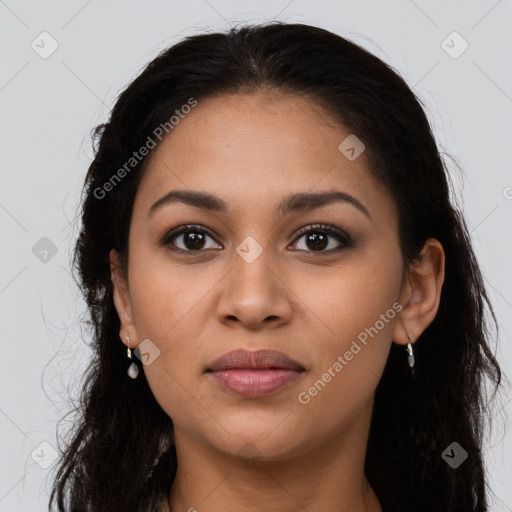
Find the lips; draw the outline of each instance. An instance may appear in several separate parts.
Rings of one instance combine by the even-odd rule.
[[[296,371],[303,371],[304,369],[298,362],[292,359],[281,352],[266,350],[253,351],[239,350],[235,350],[224,355],[211,364],[207,371],[213,372],[237,369],[282,369]]]
[[[223,390],[235,395],[250,399],[260,398],[273,393],[294,383],[301,377],[305,370],[299,363],[280,352],[265,350],[253,352],[242,350],[238,350],[226,354],[211,364],[207,371],[215,383],[220,386]]]

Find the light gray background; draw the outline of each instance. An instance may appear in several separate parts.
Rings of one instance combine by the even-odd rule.
[[[512,97],[512,5],[510,1],[430,1],[422,0],[368,1],[289,0],[272,2],[209,0],[131,2],[88,0],[53,2],[0,0],[0,140],[1,156],[0,221],[1,228],[0,305],[3,349],[0,374],[0,511],[45,511],[53,466],[53,451],[56,446],[56,422],[68,408],[68,392],[75,396],[81,386],[79,377],[89,357],[87,331],[81,332],[80,319],[85,307],[69,274],[70,249],[77,233],[75,218],[80,189],[92,155],[89,133],[92,127],[105,120],[117,95],[160,50],[185,36],[206,30],[223,30],[235,22],[258,22],[276,19],[320,25],[362,45],[396,68],[424,101],[440,147],[454,156],[466,173],[463,181],[447,158],[501,328],[497,355],[507,376],[511,374],[512,281],[511,262],[512,175],[510,162]],[[512,436],[505,420],[512,410],[508,387],[493,411],[494,434],[485,441],[491,488],[497,493],[492,511],[512,511]],[[32,249],[45,236],[57,247],[56,255],[34,254]],[[58,49],[45,60],[31,47],[32,41],[40,53],[51,49],[49,36],[39,36],[45,30],[58,42]],[[456,30],[470,46],[457,58],[450,57],[461,50],[463,41],[448,35]]]

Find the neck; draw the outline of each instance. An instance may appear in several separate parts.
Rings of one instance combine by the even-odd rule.
[[[172,512],[235,512],[261,510],[278,510],[282,512],[295,512],[302,509],[311,512],[329,511],[344,512],[382,512],[380,503],[364,474],[364,463],[371,408],[371,403],[351,425],[322,442],[310,445],[308,449],[296,450],[295,454],[276,458],[265,457],[260,453],[253,460],[217,450],[211,443],[200,442],[175,426],[175,435],[178,466],[177,473],[171,489],[169,502]],[[362,428],[366,435],[361,435]]]

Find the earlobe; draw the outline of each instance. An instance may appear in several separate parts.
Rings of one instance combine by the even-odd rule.
[[[438,240],[429,238],[425,243],[418,259],[412,262],[408,270],[408,275],[402,291],[403,307],[399,315],[401,322],[396,322],[392,340],[401,345],[406,345],[408,336],[413,344],[435,318],[439,307],[442,288],[444,280],[445,254],[442,246]]]

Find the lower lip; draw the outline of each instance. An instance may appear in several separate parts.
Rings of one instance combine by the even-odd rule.
[[[256,398],[268,395],[294,382],[302,375],[303,371],[298,371],[283,369],[263,369],[259,370],[245,369],[235,369],[229,370],[210,372],[216,382],[226,389],[240,396],[247,398]]]

